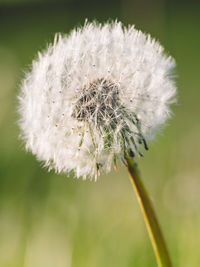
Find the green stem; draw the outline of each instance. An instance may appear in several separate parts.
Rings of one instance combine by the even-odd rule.
[[[137,167],[135,162],[134,162],[132,158],[127,156],[126,158],[127,166],[129,172],[130,178],[132,182],[140,205],[149,234],[154,250],[156,257],[158,265],[158,266],[163,267],[172,267],[172,265],[167,249],[161,230],[157,219],[151,202],[149,198],[146,190],[143,184]]]

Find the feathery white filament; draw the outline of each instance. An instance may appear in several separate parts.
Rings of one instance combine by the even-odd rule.
[[[27,149],[31,150],[36,155],[38,159],[44,161],[46,165],[54,168],[59,172],[65,172],[74,171],[77,177],[94,177],[99,169],[109,171],[114,159],[124,156],[125,149],[129,149],[135,154],[140,154],[140,145],[146,146],[145,140],[151,139],[170,114],[169,105],[173,100],[176,88],[170,75],[175,65],[174,59],[165,55],[160,44],[149,36],[137,30],[132,26],[125,29],[119,21],[108,24],[86,23],[83,28],[73,30],[68,36],[59,35],[44,53],[38,55],[37,59],[33,61],[31,72],[26,75],[21,88],[19,112],[20,112],[20,125]]]

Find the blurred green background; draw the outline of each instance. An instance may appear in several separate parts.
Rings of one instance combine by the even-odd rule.
[[[17,124],[17,96],[22,78],[39,50],[43,50],[53,39],[56,32],[68,33],[74,26],[83,25],[85,18],[96,19],[102,22],[110,18],[120,20],[126,24],[135,24],[137,28],[149,33],[161,42],[177,62],[178,104],[173,107],[174,115],[163,132],[150,146],[150,150],[139,162],[145,184],[152,198],[168,244],[174,265],[180,267],[200,267],[200,144],[199,140],[200,92],[200,1],[137,0],[91,1],[0,0],[0,267],[7,267],[140,267],[156,267],[156,262],[139,207],[125,168],[121,166],[118,173],[112,172],[108,175],[102,175],[97,182],[84,181],[46,171],[31,153],[25,153],[24,145],[19,139],[19,130]]]

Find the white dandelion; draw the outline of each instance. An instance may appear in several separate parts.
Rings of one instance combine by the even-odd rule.
[[[97,23],[87,23],[81,28],[73,30],[69,35],[56,36],[54,43],[50,46],[33,61],[32,69],[26,76],[23,82],[19,99],[20,126],[22,131],[22,136],[26,143],[26,148],[36,155],[38,159],[44,161],[45,165],[58,171],[67,173],[73,171],[77,177],[96,177],[100,170],[109,172],[113,163],[115,167],[117,159],[124,159],[126,152],[133,156],[142,154],[142,150],[147,149],[147,141],[151,139],[170,116],[169,104],[174,100],[175,86],[171,73],[175,65],[174,60],[165,54],[161,45],[149,36],[137,30],[132,25],[125,29],[119,21],[102,25]]]
[[[150,200],[141,180],[135,161],[135,155],[142,155],[142,150],[147,149],[147,141],[151,139],[170,116],[169,106],[174,100],[176,88],[171,74],[175,65],[175,61],[164,53],[162,46],[148,35],[136,30],[133,25],[125,29],[119,21],[108,24],[86,23],[84,27],[74,30],[67,36],[58,35],[53,44],[33,61],[31,72],[26,75],[21,88],[19,111],[20,115],[20,125],[27,149],[31,151],[50,168],[54,168],[59,172],[67,173],[73,171],[77,177],[97,177],[101,169],[107,173],[111,168],[112,163],[117,166],[116,159],[121,159],[127,167],[141,206],[159,266],[171,267],[172,265],[162,233]]]

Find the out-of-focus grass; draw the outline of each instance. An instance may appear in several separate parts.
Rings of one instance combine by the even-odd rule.
[[[145,183],[157,210],[175,266],[186,267],[200,266],[200,256],[199,252],[200,242],[200,180],[199,176],[200,144],[198,140],[200,127],[199,122],[199,84],[200,40],[199,29],[200,25],[199,6],[189,4],[165,7],[162,3],[145,11],[145,1],[143,7],[127,1],[92,4],[70,3],[66,5],[44,4],[40,6],[11,6],[0,9],[0,104],[0,262],[1,267],[45,267],[64,267],[137,266],[157,266],[140,211],[125,169],[121,166],[119,172],[103,175],[97,182],[81,181],[45,170],[30,153],[25,153],[23,144],[18,140],[19,131],[16,124],[17,117],[16,112],[17,101],[16,97],[21,79],[38,50],[44,49],[47,42],[53,41],[54,32],[68,32],[73,26],[82,23],[85,17],[96,18],[102,21],[109,17],[121,19],[127,23],[135,23],[137,27],[149,32],[159,39],[177,60],[178,84],[178,104],[174,109],[174,118],[169,122],[170,126],[150,146],[150,151],[146,153],[144,159],[139,160]]]

